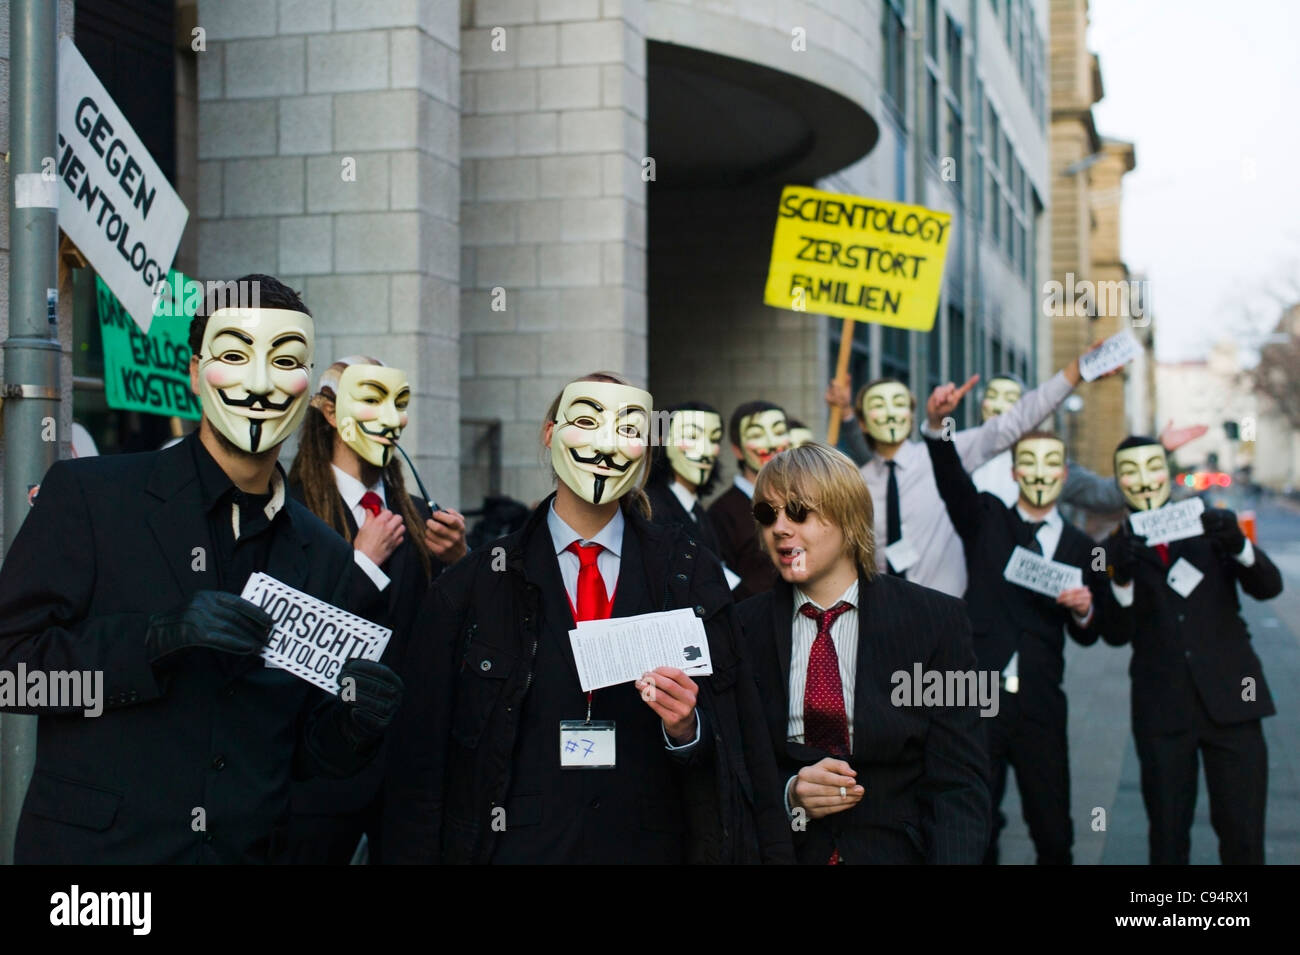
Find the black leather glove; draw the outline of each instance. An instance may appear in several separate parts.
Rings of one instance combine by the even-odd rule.
[[[403,683],[396,673],[384,664],[354,657],[345,662],[339,673],[340,696],[336,719],[341,735],[356,751],[362,751],[377,742],[392,721],[400,707],[404,690]]]
[[[1106,543],[1107,563],[1112,580],[1119,585],[1126,585],[1132,582],[1139,562],[1143,539],[1133,534],[1126,519],[1117,535],[1111,537]]]
[[[1244,549],[1246,539],[1238,523],[1237,516],[1233,511],[1225,509],[1208,509],[1200,516],[1206,536],[1226,553],[1230,555],[1237,555]]]
[[[259,651],[268,643],[273,625],[273,619],[259,607],[237,595],[220,591],[198,591],[187,603],[170,611],[152,615],[144,638],[151,663],[157,663],[163,658],[178,651],[193,648],[203,648],[239,655],[248,655]]]

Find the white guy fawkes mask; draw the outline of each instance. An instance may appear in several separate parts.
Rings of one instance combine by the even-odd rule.
[[[551,438],[552,464],[561,481],[583,499],[595,505],[615,500],[636,486],[645,464],[653,400],[648,392],[631,386],[599,381],[580,381],[569,384],[562,393]]]
[[[340,436],[344,443],[370,464],[381,468],[387,465],[393,454],[395,445],[408,422],[408,407],[411,393],[407,373],[399,369],[370,364],[350,364],[340,374],[335,402],[335,418]]]
[[[774,456],[789,449],[790,441],[785,413],[779,409],[769,409],[742,418],[740,423],[743,463],[756,472],[762,469],[763,465]]]
[[[791,429],[789,433],[790,439],[790,448],[797,448],[815,442],[815,437],[811,429],[804,427],[796,427]]]
[[[314,340],[314,323],[310,316],[297,310],[261,308],[222,308],[210,315],[202,339],[198,376],[200,398],[205,415],[217,431],[245,452],[258,453],[271,449],[286,439],[302,421],[309,403],[310,377]]]
[[[985,390],[981,406],[981,420],[986,421],[1003,413],[1020,399],[1022,394],[1022,389],[1019,383],[1011,379],[999,377],[995,377],[990,380]]]
[[[689,409],[676,412],[670,420],[668,442],[665,452],[673,471],[694,487],[698,488],[708,480],[720,451],[722,435],[722,421],[719,414]]]
[[[1171,489],[1168,459],[1164,447],[1158,444],[1128,447],[1115,452],[1116,481],[1129,506],[1135,510],[1151,510],[1163,506],[1170,497]]]
[[[1057,438],[1027,438],[1017,443],[1014,452],[1013,473],[1019,487],[1021,498],[1032,506],[1043,507],[1055,502],[1063,488],[1066,469],[1064,443]]]
[[[863,416],[868,434],[879,443],[889,445],[900,443],[910,436],[912,429],[912,396],[907,387],[899,382],[888,381],[877,384],[868,390],[863,397]]]

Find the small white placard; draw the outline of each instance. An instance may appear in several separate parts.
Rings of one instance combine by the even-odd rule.
[[[1135,512],[1129,516],[1134,533],[1145,537],[1148,545],[1152,546],[1202,535],[1203,531],[1202,515],[1205,509],[1203,501],[1198,496],[1173,504],[1167,504],[1153,510]]]
[[[275,622],[270,644],[260,653],[267,666],[281,668],[335,695],[339,693],[338,678],[342,664],[352,657],[379,661],[391,635],[391,631],[293,588],[260,571],[250,576],[241,595],[270,615]]]
[[[889,564],[895,572],[901,573],[906,571],[918,561],[919,554],[907,538],[899,538],[901,539],[886,547],[885,552]]]
[[[1104,374],[1127,364],[1141,353],[1142,347],[1128,329],[1124,329],[1102,342],[1097,348],[1081,357],[1079,361],[1079,369],[1081,378],[1086,381],[1092,381]]]
[[[1185,598],[1195,589],[1205,575],[1184,558],[1180,557],[1169,570],[1167,577],[1167,584],[1181,596]]]
[[[569,632],[581,688],[584,692],[638,680],[647,671],[664,666],[677,668],[692,676],[707,676],[713,672],[707,637],[702,620],[689,607],[675,610],[602,620],[583,621]]]
[[[1081,587],[1083,583],[1081,568],[1050,560],[1021,546],[1016,546],[1004,570],[1004,579],[1035,592],[1054,598],[1067,589]]]
[[[14,176],[15,200],[15,208],[58,208],[58,178],[46,179],[41,173],[22,173]]]

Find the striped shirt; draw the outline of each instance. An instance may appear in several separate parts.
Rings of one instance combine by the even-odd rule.
[[[799,609],[807,602],[820,610],[831,609],[820,607],[796,587],[793,592],[792,642],[789,682],[790,708],[788,726],[788,740],[804,743],[804,698],[810,652],[817,635],[817,621],[802,614]],[[837,654],[849,731],[850,751],[852,751],[854,690],[856,678],[858,639],[858,593],[859,583],[856,578],[850,586],[832,606],[841,601],[851,604],[852,608],[839,615],[831,625],[831,638]]]

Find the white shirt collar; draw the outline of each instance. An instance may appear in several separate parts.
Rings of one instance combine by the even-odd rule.
[[[338,490],[350,510],[354,510],[360,506],[361,499],[367,491],[376,493],[383,506],[387,506],[385,497],[382,477],[373,485],[369,487],[365,486],[361,481],[344,471],[335,465],[331,464]]]
[[[572,542],[576,540],[582,544],[595,543],[617,556],[621,557],[621,547],[625,525],[625,519],[620,506],[606,525],[592,538],[585,540],[556,513],[553,499],[547,515],[547,523],[557,555],[565,551]]]
[[[674,478],[670,480],[669,485],[670,490],[681,504],[688,514],[692,513],[692,509],[698,500],[698,496]]]
[[[1063,520],[1060,515],[1058,509],[1053,505],[1052,509],[1041,519],[1041,523],[1054,529],[1060,529],[1063,524]],[[1016,511],[1020,518],[1027,523],[1040,523],[1040,521],[1028,515],[1024,510],[1018,500],[1016,504]]]
[[[837,601],[832,602],[832,607],[841,602],[845,602],[857,609],[859,581],[856,577],[849,587],[843,592]],[[812,603],[814,607],[824,611],[829,608],[821,607],[809,597],[799,587],[793,587],[793,594],[794,601],[793,605],[794,613],[799,614],[801,607],[806,603]]]
[[[753,499],[755,488],[754,484],[744,477],[743,474],[738,472],[733,479],[734,486],[740,489],[749,499]]]
[[[273,469],[270,479],[270,498],[264,509],[265,516],[269,520],[273,520],[284,505],[286,500],[286,481],[281,469],[278,465]],[[240,509],[238,503],[233,503],[231,510],[231,520],[234,537],[238,541],[241,526]]]

